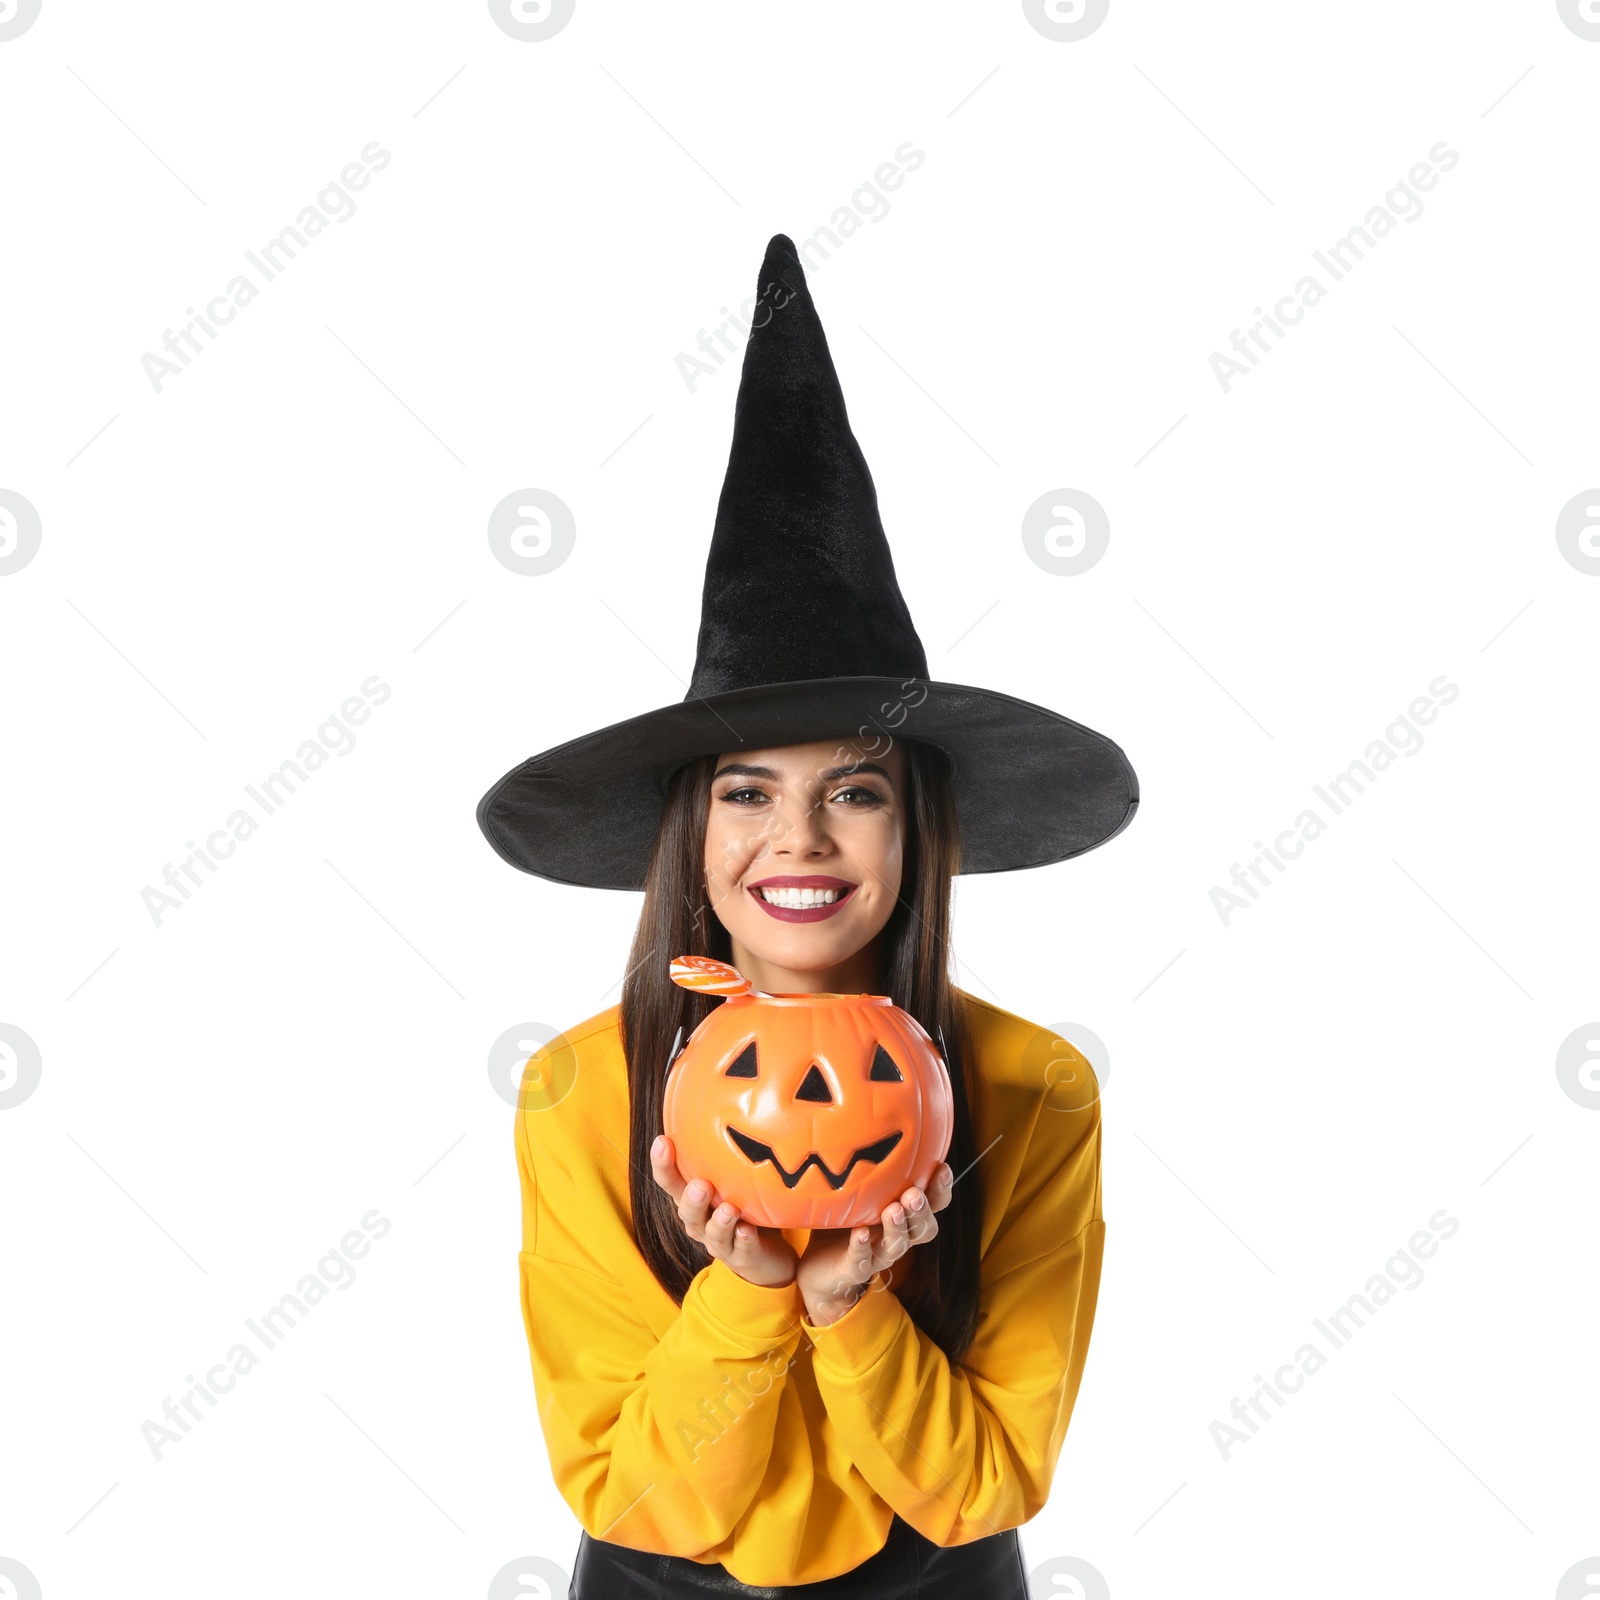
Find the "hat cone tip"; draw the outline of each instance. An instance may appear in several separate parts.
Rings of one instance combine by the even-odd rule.
[[[768,241],[764,254],[764,267],[769,267],[780,261],[784,265],[800,266],[799,253],[790,237],[783,233],[775,233]]]

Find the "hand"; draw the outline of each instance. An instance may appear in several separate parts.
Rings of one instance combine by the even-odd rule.
[[[758,1286],[783,1287],[793,1281],[797,1267],[797,1255],[778,1229],[757,1226],[741,1220],[739,1210],[731,1204],[714,1205],[717,1199],[711,1185],[701,1178],[687,1183],[678,1169],[672,1141],[663,1134],[654,1141],[651,1152],[652,1177],[673,1199],[688,1237],[702,1244],[714,1258],[724,1260],[737,1275]]]
[[[935,1213],[949,1205],[954,1180],[949,1165],[943,1162],[934,1176],[930,1193],[914,1187],[905,1190],[899,1200],[885,1207],[879,1223],[850,1229],[813,1230],[797,1270],[808,1319],[817,1328],[837,1320],[854,1305],[875,1273],[891,1266],[911,1248],[936,1236],[938,1229]]]

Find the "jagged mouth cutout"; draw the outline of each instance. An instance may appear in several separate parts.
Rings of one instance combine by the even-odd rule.
[[[792,1173],[784,1168],[769,1145],[729,1126],[727,1131],[731,1140],[753,1166],[769,1161],[787,1189],[793,1190],[808,1168],[815,1166],[834,1192],[843,1187],[857,1163],[865,1161],[879,1163],[885,1160],[904,1135],[899,1130],[855,1151],[843,1171],[836,1175],[815,1151],[810,1153]],[[827,1081],[814,1061],[794,1097],[799,1100],[832,1104],[833,1098]],[[883,1046],[878,1044],[868,1081],[885,1082],[904,1082],[903,1075]],[[753,1078],[758,1076],[756,1046],[753,1039],[725,1071],[726,1077]]]

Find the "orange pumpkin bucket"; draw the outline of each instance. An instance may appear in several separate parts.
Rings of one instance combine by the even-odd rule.
[[[700,1024],[669,1067],[662,1117],[684,1179],[701,1178],[756,1225],[783,1228],[836,1228],[878,1223],[883,1209],[911,1185],[926,1188],[949,1149],[953,1131],[953,1101],[946,1063],[922,1025],[885,995],[764,994],[727,963],[693,956],[675,959],[669,970],[675,983],[725,998]]]

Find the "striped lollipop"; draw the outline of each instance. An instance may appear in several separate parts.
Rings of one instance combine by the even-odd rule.
[[[670,965],[670,978],[678,985],[697,992],[728,997],[751,994],[753,988],[752,983],[731,965],[708,957],[687,955],[673,959]]]

